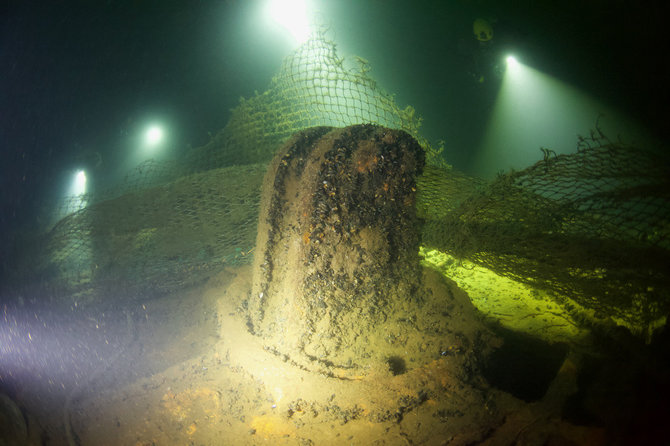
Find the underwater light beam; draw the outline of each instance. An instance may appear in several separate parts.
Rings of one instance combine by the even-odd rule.
[[[518,66],[518,62],[516,58],[512,55],[510,55],[506,57],[506,62],[508,69],[514,69]]]
[[[56,215],[57,220],[85,208],[88,205],[87,186],[88,179],[85,170],[77,170],[71,179],[68,178],[62,195],[57,204]]]
[[[305,0],[270,0],[267,4],[267,12],[271,19],[285,29],[291,34],[298,44],[301,44],[308,40],[310,33],[310,26],[307,17],[307,6]]]
[[[520,62],[511,54],[506,57],[507,68],[473,166],[474,174],[491,178],[498,172],[526,168],[543,158],[539,147],[546,147],[558,154],[576,151],[577,135],[588,135],[601,114],[606,118],[598,122],[606,135],[626,135],[628,140],[639,140],[644,134],[644,130],[623,113],[613,109],[589,94]]]

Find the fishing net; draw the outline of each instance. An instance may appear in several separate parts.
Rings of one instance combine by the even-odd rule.
[[[355,58],[354,67],[345,68],[345,59],[339,58],[334,43],[330,42],[322,35],[316,35],[285,59],[277,75],[273,77],[268,90],[249,99],[242,99],[225,128],[208,145],[195,150],[186,157],[186,163],[197,169],[209,169],[213,165],[233,165],[262,162],[268,163],[280,145],[296,132],[307,128],[319,126],[342,127],[364,123],[371,123],[408,132],[426,149],[429,162],[436,165],[448,167],[440,156],[440,149],[434,149],[419,133],[421,119],[410,105],[403,109],[397,106],[392,95],[381,89],[369,74],[370,68],[367,61],[361,58]]]
[[[469,180],[464,175],[449,171],[429,173],[420,179],[418,203],[427,222],[423,243],[485,267],[499,274],[570,299],[584,307],[595,311],[597,317],[611,318],[635,331],[642,331],[652,327],[668,313],[670,282],[670,176],[668,160],[660,154],[610,141],[597,128],[588,138],[580,137],[577,153],[558,156],[549,149],[543,149],[544,159],[525,169],[507,173],[486,184]]]
[[[402,108],[370,77],[368,62],[359,58],[352,63],[339,58],[334,44],[319,33],[287,57],[266,91],[240,102],[226,126],[205,145],[191,150],[175,162],[146,161],[129,173],[119,186],[94,196],[74,197],[64,205],[68,214],[31,247],[22,247],[16,263],[16,281],[49,289],[55,297],[72,297],[80,303],[109,294],[131,298],[175,291],[208,278],[229,265],[251,262],[255,242],[260,187],[266,167],[276,150],[294,133],[315,126],[343,127],[367,122],[407,132],[425,149],[426,167],[417,184],[417,212],[425,220],[423,244],[484,266],[502,275],[553,291],[609,318],[617,318],[632,326],[644,327],[668,314],[669,191],[667,160],[639,148],[611,142],[598,132],[580,141],[577,153],[557,156],[545,148],[543,160],[524,170],[505,174],[488,183],[452,170],[439,153],[419,132],[421,120],[411,107]]]
[[[319,33],[287,57],[265,92],[243,100],[234,110],[228,124],[204,146],[192,149],[177,161],[144,161],[126,175],[120,185],[93,195],[70,197],[61,204],[60,214],[68,214],[31,247],[22,245],[16,270],[17,282],[37,287],[47,287],[54,296],[73,297],[79,304],[112,293],[116,299],[146,297],[159,293],[172,292],[211,276],[227,266],[250,262],[255,241],[260,187],[266,167],[281,144],[297,131],[316,126],[342,127],[362,123],[372,123],[406,131],[420,142],[435,165],[448,166],[418,132],[421,122],[412,107],[399,108],[391,95],[382,90],[370,76],[368,63],[358,57],[350,68],[337,54],[335,45]]]

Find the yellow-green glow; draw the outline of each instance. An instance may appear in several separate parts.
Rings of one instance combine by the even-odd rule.
[[[458,260],[446,253],[421,247],[420,252],[423,264],[436,270],[453,281],[468,294],[472,303],[482,314],[497,321],[506,328],[519,332],[523,332],[550,342],[567,342],[578,341],[586,336],[588,330],[580,327],[573,317],[577,312],[580,318],[596,320],[595,310],[584,308],[566,296],[552,296],[547,292],[496,274],[492,271],[463,259]],[[651,340],[655,332],[667,324],[667,317],[662,317],[647,325],[634,325],[620,317],[612,316],[611,321],[618,325],[626,328],[636,335],[642,335],[646,340]],[[593,277],[602,277],[604,270],[597,270],[590,271],[574,271],[575,274]],[[565,308],[565,304],[569,304],[574,310],[570,314]]]
[[[509,329],[530,334],[550,342],[563,342],[579,340],[587,333],[580,329],[567,311],[544,291],[538,290],[530,286],[499,275],[492,271],[464,260],[459,261],[443,252],[421,248],[420,253],[425,264],[437,270],[453,281],[468,294],[474,306],[486,316],[496,320],[503,326]]]

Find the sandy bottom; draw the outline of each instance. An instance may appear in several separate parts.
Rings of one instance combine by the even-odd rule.
[[[83,445],[283,445],[386,445],[547,444],[602,444],[603,432],[599,429],[579,427],[561,420],[560,410],[566,396],[574,390],[577,369],[567,358],[544,398],[532,403],[526,403],[488,385],[486,381],[451,353],[438,354],[434,360],[417,367],[388,361],[369,368],[359,375],[340,378],[304,370],[265,349],[260,338],[249,334],[241,305],[251,287],[249,266],[224,271],[205,286],[180,295],[147,302],[135,311],[128,323],[129,334],[114,361],[95,373],[72,394],[68,410],[72,428],[72,443]],[[69,444],[63,435],[62,416],[58,412],[51,422],[46,444]],[[452,285],[455,293],[464,293]]]

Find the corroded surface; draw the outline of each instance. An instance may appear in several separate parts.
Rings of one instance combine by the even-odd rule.
[[[369,125],[362,125],[339,129],[321,127],[298,133],[277,154],[264,179],[254,271],[254,284],[249,306],[249,326],[253,332],[267,339],[269,347],[299,363],[351,369],[374,354],[370,349],[370,331],[386,322],[389,314],[422,301],[421,268],[418,258],[421,225],[415,209],[416,179],[424,166],[424,154],[418,143],[405,132]]]

